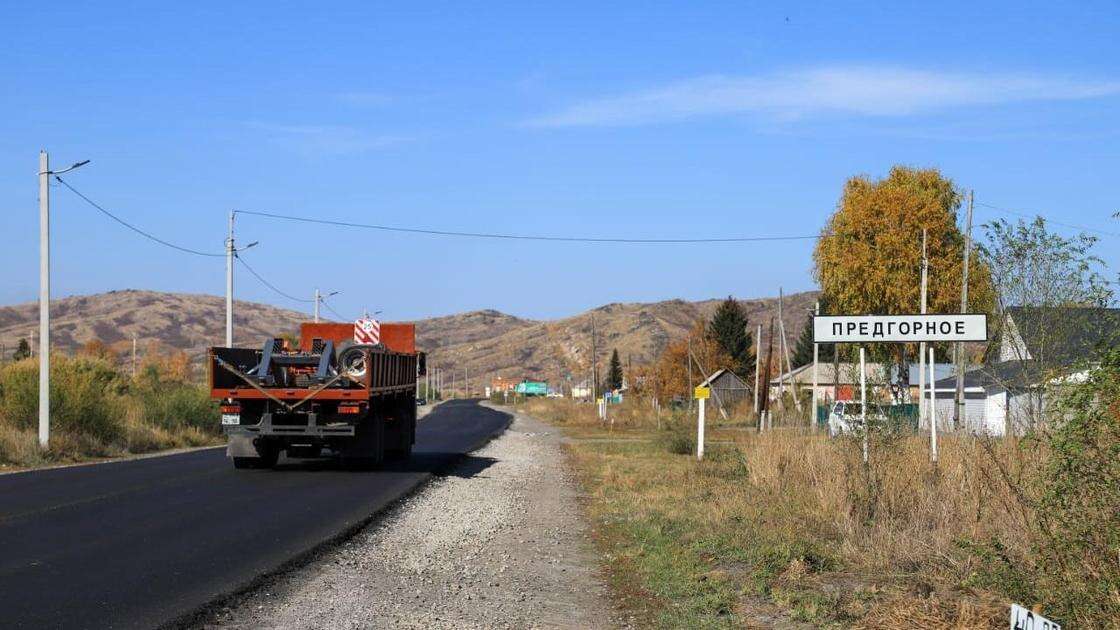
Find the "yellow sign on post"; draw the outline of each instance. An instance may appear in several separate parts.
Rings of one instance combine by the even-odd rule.
[[[694,390],[694,398],[698,400],[710,398],[710,393],[711,391],[709,387],[701,386],[697,386]]]

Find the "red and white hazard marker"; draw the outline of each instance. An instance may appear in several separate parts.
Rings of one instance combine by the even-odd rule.
[[[361,344],[376,344],[380,342],[380,323],[374,319],[359,319],[355,322],[354,333],[354,342]]]

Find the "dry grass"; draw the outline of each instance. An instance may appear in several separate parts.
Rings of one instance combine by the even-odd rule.
[[[523,402],[524,411],[565,428],[573,438],[569,454],[589,496],[587,508],[596,526],[616,587],[652,624],[667,627],[732,627],[759,622],[759,602],[777,609],[782,619],[820,626],[883,628],[938,627],[967,628],[1004,626],[1010,599],[1033,605],[1031,585],[1016,581],[1015,571],[1034,572],[1030,559],[1038,541],[1035,515],[1018,494],[1028,488],[1043,452],[1020,449],[1018,444],[948,436],[941,441],[941,461],[935,469],[929,462],[927,437],[908,436],[872,443],[870,466],[863,466],[859,444],[850,439],[831,440],[803,429],[778,429],[762,434],[716,424],[705,461],[674,453],[672,436],[688,437],[695,425],[679,415],[663,416],[660,431],[647,409],[637,405],[614,406],[615,426],[599,422],[593,406],[552,399]]]
[[[150,360],[136,379],[119,372],[112,361],[104,358],[84,356],[75,358],[59,357],[52,361],[51,438],[48,450],[39,449],[37,437],[38,391],[38,364],[34,358],[0,366],[0,468],[24,468],[149,452],[174,448],[214,444],[220,441],[216,409],[203,386],[186,381],[179,357],[169,357],[167,361]]]

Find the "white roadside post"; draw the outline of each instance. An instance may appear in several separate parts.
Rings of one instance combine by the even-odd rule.
[[[938,462],[937,425],[935,398],[934,369],[934,349],[930,343],[929,354],[929,394],[930,398],[929,409],[929,414],[931,433],[931,449],[930,453],[931,461],[935,466]]]
[[[866,379],[865,356],[865,348],[861,345],[859,350],[860,364],[861,411],[861,422],[863,430],[862,449],[862,455],[864,464],[869,463],[869,429],[867,419],[867,402]]]
[[[694,389],[694,396],[698,402],[697,448],[697,459],[702,461],[704,452],[705,422],[705,414],[706,400],[710,394],[710,388],[699,386]]]

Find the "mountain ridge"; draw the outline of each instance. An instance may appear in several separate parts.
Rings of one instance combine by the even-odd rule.
[[[464,368],[476,391],[480,375],[486,384],[493,376],[581,381],[590,370],[592,319],[594,324],[599,365],[604,366],[613,349],[618,349],[623,361],[639,365],[654,359],[671,339],[684,337],[698,319],[708,319],[722,299],[688,301],[679,298],[653,302],[613,302],[557,319],[528,319],[488,308],[415,320],[418,347],[429,354],[429,365],[445,367],[448,385],[452,374],[460,384]],[[207,346],[224,342],[224,300],[221,296],[123,289],[103,293],[52,299],[52,347],[71,353],[96,338],[124,359],[131,353],[133,337],[142,352],[154,344],[185,351],[195,360],[203,359]],[[235,345],[257,346],[264,338],[298,330],[299,322],[311,320],[310,315],[289,309],[238,300],[235,304]],[[39,325],[37,301],[0,307],[0,340],[5,360],[9,360],[19,338],[29,338]],[[795,344],[818,292],[810,291],[786,295],[783,310],[788,342]],[[761,323],[765,337],[768,318],[777,312],[777,297],[741,299],[752,328]]]

